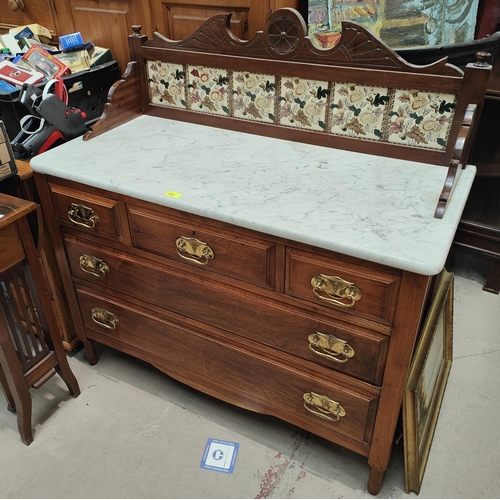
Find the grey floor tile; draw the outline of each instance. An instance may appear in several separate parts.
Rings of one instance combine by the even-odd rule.
[[[365,458],[276,419],[236,408],[193,390],[159,372],[154,367],[99,345],[100,362],[92,367],[88,365],[83,351],[69,354],[69,361],[83,391],[78,399],[71,398],[57,375],[33,394],[33,422],[36,440],[27,448],[20,441],[15,417],[0,401],[0,498],[373,498],[366,490],[369,468]],[[500,297],[482,291],[479,283],[456,276],[455,287],[454,358],[419,498],[498,498],[500,494],[500,433],[498,422],[500,411]],[[234,472],[227,474],[199,468],[204,449],[208,438],[237,442],[240,446]],[[403,439],[396,444],[379,498],[418,498],[414,493],[405,494]]]

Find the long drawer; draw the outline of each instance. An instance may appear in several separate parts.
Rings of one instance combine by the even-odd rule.
[[[214,395],[220,390],[223,398],[234,404],[277,416],[326,438],[338,442],[340,437],[353,439],[363,445],[368,445],[371,437],[378,399],[378,392],[359,382],[352,386],[345,381],[346,377],[324,376],[319,368],[316,372],[300,369],[300,365],[291,366],[273,359],[272,350],[267,357],[264,348],[241,343],[224,335],[207,334],[190,326],[180,325],[167,316],[161,316],[118,299],[109,299],[92,290],[77,286],[76,290],[86,331],[89,337],[114,346],[120,345],[129,346],[128,351],[147,361],[151,361],[147,354],[163,359],[165,371],[173,376],[177,373],[183,381]]]
[[[268,345],[377,385],[381,384],[389,340],[386,336],[307,312],[245,291],[232,289],[208,280],[202,280],[152,262],[145,261],[137,262],[133,256],[66,236],[65,245],[72,274],[76,277],[143,300],[218,328]],[[90,273],[86,261],[91,258],[96,259],[100,264],[93,267],[106,266],[106,273]]]

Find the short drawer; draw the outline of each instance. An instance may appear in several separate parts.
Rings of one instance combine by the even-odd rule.
[[[392,325],[400,286],[400,274],[396,271],[392,272],[386,268],[381,269],[323,256],[292,248],[287,246],[286,253],[286,267],[285,290],[287,294],[307,301],[328,310],[335,310],[377,321],[387,325]]]
[[[49,183],[52,197],[59,223],[63,226],[76,228],[84,232],[94,234],[114,241],[125,242],[128,231],[126,227],[126,217],[125,204],[108,198],[69,188],[65,186]]]
[[[164,371],[197,388],[240,406],[276,416],[334,441],[343,435],[362,443],[370,443],[379,392],[370,390],[362,384],[351,386],[344,380],[326,376],[320,371],[314,373],[302,371],[300,364],[275,362],[272,351],[247,344],[222,334],[207,333],[193,326],[181,325],[167,316],[161,316],[116,299],[108,299],[93,291],[83,288],[77,288],[77,294],[88,337],[119,348],[136,356],[156,364],[148,355],[161,359],[161,367]]]
[[[128,206],[132,242],[133,246],[148,251],[213,272],[232,277],[267,288],[274,289],[276,248],[274,243],[218,229],[206,227],[196,222],[166,216],[156,212],[137,207]]]
[[[137,298],[218,328],[278,349],[377,385],[381,383],[389,341],[388,337],[343,323],[332,321],[318,315],[312,315],[288,305],[204,280],[197,279],[181,272],[157,266],[153,263],[135,261],[133,257],[67,237],[65,243],[71,271],[74,276]],[[93,264],[89,264],[89,259],[96,259]]]

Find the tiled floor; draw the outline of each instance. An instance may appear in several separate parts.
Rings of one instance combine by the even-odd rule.
[[[15,415],[8,412],[2,400],[0,410],[0,496],[6,498],[371,498],[366,489],[368,470],[366,459],[273,418],[251,413],[217,401],[180,384],[150,366],[107,348],[99,347],[100,361],[94,368],[88,365],[83,351],[70,355],[70,363],[82,390],[80,397],[72,400],[58,376],[33,393],[35,440],[28,448],[19,439]],[[483,291],[479,283],[456,276],[455,288],[454,359],[419,498],[500,498],[500,297]],[[240,443],[233,474],[226,474],[199,468],[208,438]],[[406,494],[404,488],[403,439],[395,447],[379,498],[417,498],[415,493]]]

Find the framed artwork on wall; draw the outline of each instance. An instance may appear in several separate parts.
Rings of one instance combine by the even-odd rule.
[[[452,363],[453,347],[453,274],[444,270],[439,277],[436,285],[434,297],[423,325],[408,375],[403,402],[403,427],[405,458],[405,488],[407,493],[414,491],[418,494],[421,486],[444,393]]]
[[[475,36],[478,7],[481,0],[315,0],[308,0],[308,24],[309,34],[320,47],[329,48],[334,46],[340,36],[342,21],[352,21],[360,23],[372,31],[390,46],[394,48],[449,44],[472,41]]]

